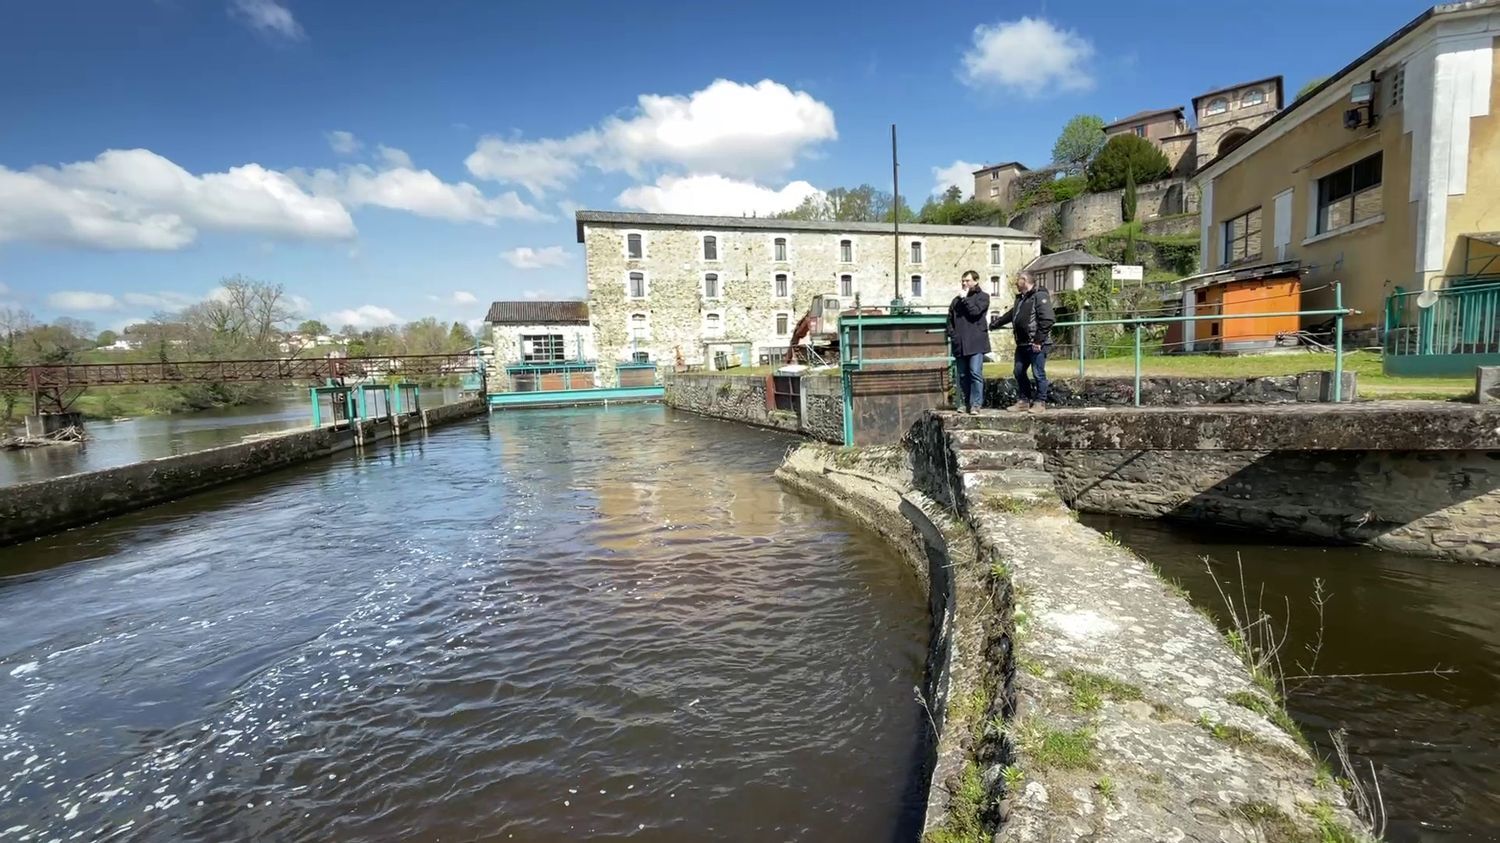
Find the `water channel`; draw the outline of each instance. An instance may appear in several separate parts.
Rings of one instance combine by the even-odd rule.
[[[922,715],[912,696],[925,660],[929,621],[915,580],[880,542],[819,504],[782,491],[769,476],[792,438],[641,405],[637,407],[500,413],[366,452],[315,462],[0,552],[0,840],[228,840],[882,840],[915,838],[920,823]]]
[[[1343,676],[1291,685],[1287,706],[1324,757],[1332,756],[1329,730],[1345,727],[1351,753],[1366,772],[1374,761],[1390,819],[1387,841],[1492,841],[1500,828],[1500,660],[1500,569],[1443,563],[1367,548],[1285,545],[1253,534],[1115,517],[1083,516],[1084,523],[1113,535],[1188,589],[1194,602],[1222,615],[1223,602],[1201,558],[1213,559],[1219,580],[1239,594],[1240,578],[1236,556],[1243,563],[1245,591],[1254,605],[1264,586],[1264,607],[1289,634],[1283,647],[1285,672]],[[1323,580],[1329,597],[1322,616],[1323,642],[1314,671],[1299,670],[1296,663],[1309,664],[1320,625],[1311,601],[1315,577]],[[1434,668],[1456,671],[1450,674],[1420,673]],[[1417,675],[1372,676],[1410,671]]]

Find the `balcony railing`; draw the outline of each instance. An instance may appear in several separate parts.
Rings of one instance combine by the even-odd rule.
[[[1401,374],[1465,374],[1476,365],[1500,362],[1500,276],[1454,279],[1447,285],[1431,291],[1430,306],[1421,307],[1423,291],[1396,291],[1386,298],[1384,344],[1388,371]]]

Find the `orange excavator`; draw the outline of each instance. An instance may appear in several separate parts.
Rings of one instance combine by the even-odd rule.
[[[827,359],[837,359],[839,342],[838,325],[839,318],[844,315],[865,314],[877,314],[885,312],[881,307],[854,307],[843,310],[840,298],[833,294],[822,294],[814,297],[810,307],[795,326],[784,361],[788,365],[797,362],[798,351],[802,348],[804,362],[819,363]]]

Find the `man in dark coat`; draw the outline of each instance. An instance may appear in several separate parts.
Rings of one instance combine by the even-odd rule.
[[[977,271],[969,270],[962,274],[961,281],[962,293],[951,302],[947,317],[948,333],[957,367],[959,381],[960,411],[976,414],[982,405],[984,384],[982,367],[985,355],[991,350],[987,324],[989,295],[982,289]]]
[[[1035,282],[1027,273],[1022,273],[1016,281],[1017,297],[1011,308],[991,321],[989,327],[992,331],[1008,324],[1012,325],[1016,342],[1014,371],[1019,399],[1010,409],[1014,411],[1044,411],[1048,395],[1048,384],[1045,372],[1046,357],[1051,348],[1050,330],[1055,322],[1054,309],[1047,290],[1036,286]],[[1036,382],[1034,388],[1028,376],[1028,368],[1035,376]]]

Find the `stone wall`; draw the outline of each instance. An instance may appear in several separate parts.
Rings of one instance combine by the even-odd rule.
[[[510,391],[510,381],[505,372],[506,367],[522,364],[522,338],[528,336],[541,336],[554,335],[562,337],[565,360],[595,360],[597,356],[593,329],[587,324],[537,324],[533,325],[491,324],[490,329],[490,340],[496,353],[488,362],[488,384],[492,392]]]
[[[664,378],[664,403],[672,407],[708,416],[807,435],[825,441],[839,443],[843,441],[841,380],[837,377],[815,376],[802,378],[803,410],[801,414],[770,409],[768,398],[768,376],[757,376],[672,373]]]
[[[59,478],[0,487],[0,545],[11,544],[182,497],[199,491],[396,436],[390,421],[362,422],[348,429],[323,428],[256,437],[240,443]],[[475,399],[422,410],[425,425],[436,426],[485,412],[485,402]]]
[[[1127,451],[1063,450],[1050,452],[1046,461],[1063,499],[1077,509],[1091,512],[1183,519],[1327,541],[1366,544],[1400,552],[1474,563],[1500,564],[1500,452],[1474,451],[1391,452],[1387,451]]]
[[[1114,230],[1123,224],[1123,189],[1098,193],[1086,193],[1067,201],[1034,205],[1010,220],[1010,226],[1037,234],[1043,230],[1046,220],[1057,214],[1060,224],[1059,242],[1078,241]],[[1137,218],[1144,220],[1198,212],[1198,195],[1184,179],[1171,179],[1137,186]],[[1195,220],[1190,233],[1196,233],[1198,227]]]

